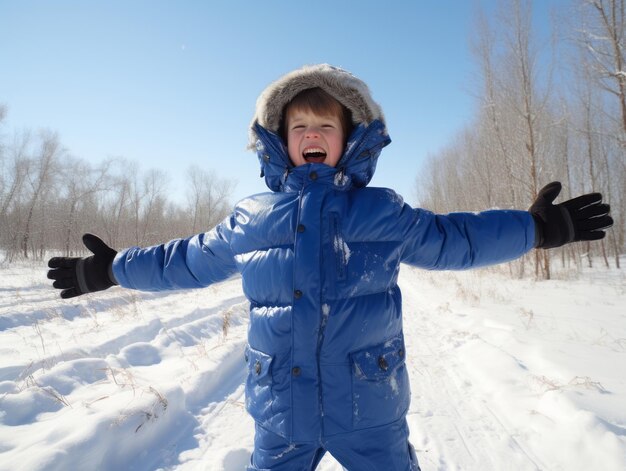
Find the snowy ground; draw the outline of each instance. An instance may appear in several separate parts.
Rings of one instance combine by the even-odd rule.
[[[63,302],[49,285],[43,265],[16,264],[0,269],[0,470],[243,470],[251,452],[253,423],[243,409],[244,349],[248,309],[237,278],[203,290],[163,294],[147,294],[116,289]],[[405,331],[413,399],[408,418],[412,437],[423,470],[626,470],[626,270],[588,270],[578,277],[544,282],[509,280],[490,272],[430,273],[403,266],[401,280],[405,306]],[[343,469],[327,454],[318,470],[335,471]]]

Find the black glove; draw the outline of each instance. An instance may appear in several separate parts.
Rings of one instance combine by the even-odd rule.
[[[542,188],[529,210],[535,221],[536,227],[536,243],[535,247],[544,249],[557,247],[568,243],[583,240],[598,240],[605,237],[604,230],[612,226],[613,220],[609,215],[610,208],[609,204],[602,204],[602,195],[598,193],[591,193],[580,196],[556,205],[552,204],[561,190],[561,182],[552,182]]]
[[[48,271],[47,278],[55,280],[52,287],[63,290],[60,294],[61,298],[70,298],[87,293],[106,289],[117,284],[111,272],[112,262],[118,252],[109,247],[98,237],[92,234],[83,234],[83,243],[95,255],[84,258],[60,257],[52,257],[47,264],[52,269]]]

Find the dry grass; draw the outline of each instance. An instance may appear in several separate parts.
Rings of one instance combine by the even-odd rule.
[[[581,389],[594,390],[601,393],[609,393],[600,382],[593,381],[589,376],[575,376],[567,383],[562,383],[558,381],[542,375],[543,376],[534,376],[535,381],[542,387],[544,393],[550,391],[562,391],[576,389]]]

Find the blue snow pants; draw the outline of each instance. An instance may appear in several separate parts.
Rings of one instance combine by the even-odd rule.
[[[408,441],[408,428],[405,418],[388,425],[324,438],[319,443],[291,444],[281,437],[256,424],[255,431],[254,450],[247,471],[313,471],[327,451],[348,471],[421,471],[412,446]]]

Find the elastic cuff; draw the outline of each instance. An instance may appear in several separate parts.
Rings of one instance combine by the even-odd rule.
[[[112,284],[113,283],[115,285],[119,285],[119,284],[116,279],[113,272],[113,263],[111,262],[108,266],[108,271],[107,269],[108,276]]]
[[[535,236],[534,244],[534,248],[540,248],[543,243],[543,234],[542,223],[539,219],[538,217],[531,213],[532,218],[534,223],[534,238]]]

